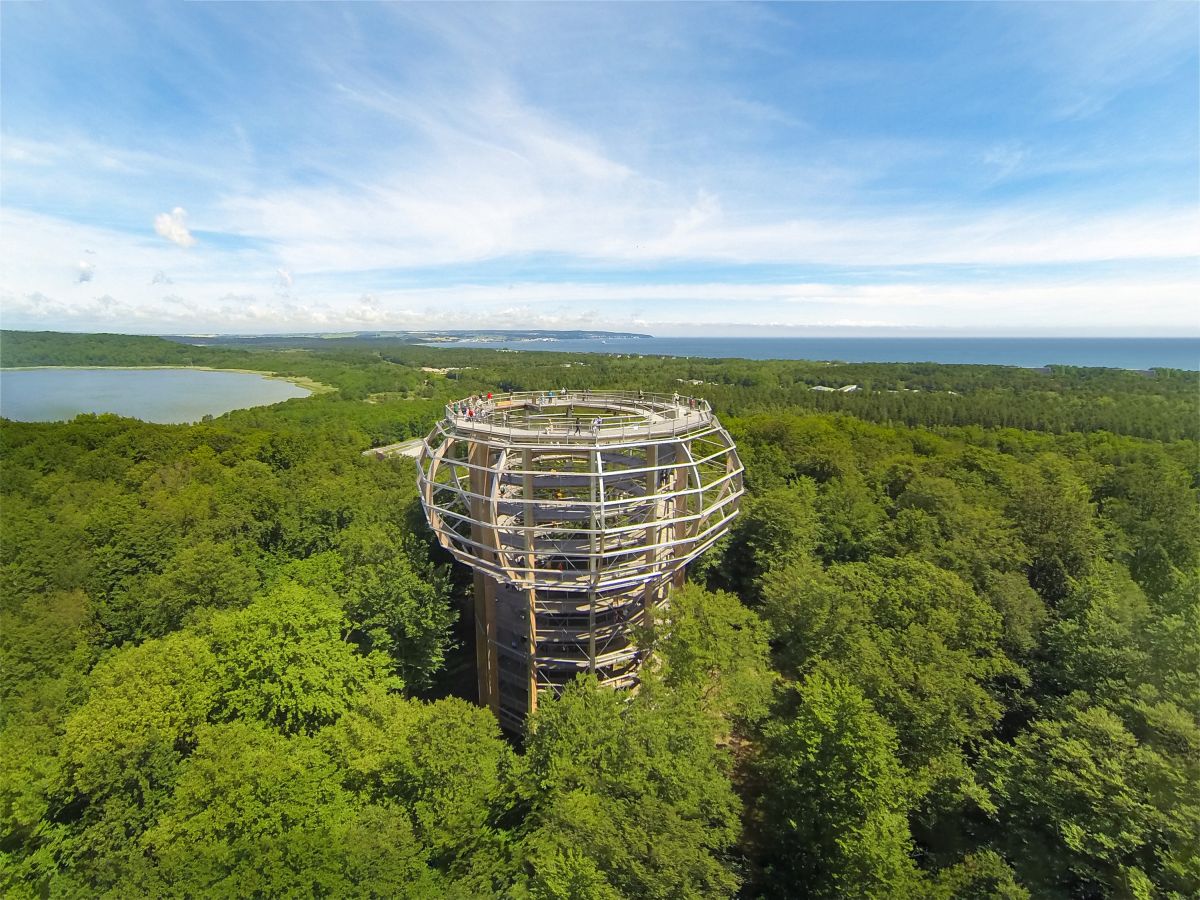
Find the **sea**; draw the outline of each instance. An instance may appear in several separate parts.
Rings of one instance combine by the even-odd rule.
[[[569,340],[464,341],[430,346],[483,348],[576,353],[599,353],[686,357],[803,360],[852,362],[888,362],[998,365],[1031,368],[1058,365],[1144,370],[1161,368],[1200,370],[1200,337],[1166,338],[1024,338],[762,337],[652,337],[644,338],[577,339]]]

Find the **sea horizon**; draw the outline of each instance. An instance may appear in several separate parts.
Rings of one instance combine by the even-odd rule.
[[[845,337],[665,337],[596,339],[472,340],[427,344],[436,347],[523,350],[549,352],[603,353],[682,357],[802,360],[856,363],[926,363],[972,365],[996,365],[1032,368],[1057,365],[1136,370],[1169,369],[1200,371],[1200,336],[1137,338],[1103,337],[899,337],[877,336]]]

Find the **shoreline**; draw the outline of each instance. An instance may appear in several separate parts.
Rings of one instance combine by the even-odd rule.
[[[0,372],[9,371],[23,371],[68,369],[80,371],[97,370],[194,370],[259,375],[270,379],[288,382],[309,391],[310,395],[329,393],[335,391],[335,387],[314,380],[306,376],[289,376],[267,371],[238,368],[222,368],[207,366],[159,364],[161,365],[129,366],[80,365],[0,366]]]

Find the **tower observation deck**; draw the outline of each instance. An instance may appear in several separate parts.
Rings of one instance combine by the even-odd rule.
[[[516,392],[451,404],[420,450],[418,483],[425,514],[441,545],[475,571],[474,615],[480,704],[490,707],[505,727],[517,731],[539,700],[584,672],[594,673],[602,684],[622,688],[636,684],[641,655],[634,634],[651,609],[665,602],[671,583],[681,581],[684,567],[726,532],[742,497],[742,467],[731,439],[703,399],[636,392]]]

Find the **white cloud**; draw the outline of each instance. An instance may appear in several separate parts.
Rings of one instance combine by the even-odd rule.
[[[197,241],[187,228],[185,221],[187,214],[186,210],[181,207],[176,207],[169,213],[161,213],[156,216],[154,223],[156,233],[184,248],[193,246]]]
[[[292,274],[288,271],[281,268],[277,268],[276,271],[277,280],[280,287],[286,290],[292,288],[294,280]]]
[[[77,283],[84,283],[91,282],[95,275],[95,265],[86,260],[80,260],[77,265]]]
[[[149,289],[140,294],[123,287],[101,297],[0,292],[9,327],[129,328],[152,332],[272,332],[285,331],[489,328],[588,328],[674,334],[706,332],[783,334],[835,328],[899,329],[928,333],[952,331],[999,334],[1197,334],[1200,321],[1188,304],[1200,291],[1200,277],[1167,279],[1098,280],[1081,283],[1048,280],[1017,286],[961,282],[859,285],[820,283],[595,284],[577,283],[445,286],[360,293],[332,291],[300,300],[285,295],[247,292],[237,283],[213,283],[198,291],[192,284],[165,299]],[[1129,309],[1138,309],[1139,327],[1128,327]]]
[[[67,158],[67,153],[61,145],[45,142],[28,140],[5,134],[4,140],[0,142],[0,158],[13,167],[22,167],[26,166],[41,167],[50,166]]]
[[[869,212],[850,205],[783,218],[732,209],[715,191],[702,190],[688,197],[645,178],[627,176],[614,180],[554,172],[551,161],[447,162],[447,170],[415,173],[353,193],[342,189],[306,190],[242,197],[227,201],[228,230],[275,246],[288,266],[313,271],[344,271],[452,264],[544,253],[616,264],[679,260],[845,266],[980,265],[1021,266],[1034,264],[1189,258],[1200,252],[1200,214],[1187,206],[1116,209],[1085,214],[1056,207],[1014,206],[973,213],[927,208]],[[998,161],[1000,178],[1016,163]]]
[[[960,268],[927,267],[874,284],[793,279],[778,283],[755,283],[754,268],[731,267],[704,283],[663,283],[649,264],[614,269],[598,266],[589,280],[567,277],[545,282],[467,283],[461,275],[448,274],[424,287],[400,287],[391,273],[306,274],[299,294],[263,284],[262,271],[293,273],[271,257],[276,249],[231,251],[207,242],[182,258],[162,241],[5,209],[0,211],[0,298],[8,327],[206,332],[484,327],[581,327],[678,332],[743,328],[817,328],[852,323],[993,333],[1020,325],[1028,333],[1197,334],[1200,326],[1193,299],[1200,294],[1200,275],[1182,263],[1140,263],[1137,268],[1004,269],[965,277]],[[993,250],[1001,260],[1018,256],[1051,259],[1066,252],[1043,235],[1020,234],[1020,219],[976,223],[938,231],[899,221],[877,223],[856,238],[854,259],[878,253],[884,261],[909,259],[914,246],[971,259]],[[1173,239],[1182,248],[1194,244],[1192,220],[1144,218],[1095,224],[1065,240],[1070,251],[1147,253]],[[719,206],[701,197],[668,225],[678,241],[712,241],[721,223]],[[61,260],[82,245],[96,249],[95,257],[83,256],[76,271],[90,276],[63,288]],[[105,304],[101,305],[90,291],[91,258],[104,259]],[[837,241],[837,223],[829,221],[823,234],[814,222],[808,239]],[[163,286],[171,281],[174,303],[163,304]]]
[[[417,149],[398,150],[393,164],[376,174],[314,186],[228,192],[212,214],[220,229],[275,247],[287,271],[332,272],[466,263],[512,256],[552,255],[614,264],[692,261],[863,266],[952,265],[1018,265],[1191,257],[1200,251],[1200,215],[1188,204],[1082,210],[1050,199],[979,208],[919,204],[878,206],[859,185],[843,184],[836,202],[807,202],[795,183],[823,177],[820,171],[791,171],[764,195],[749,196],[717,170],[710,181],[688,170],[662,175],[627,164],[615,153],[494,87],[471,97],[404,99],[342,88],[346,101],[406,124]],[[1027,166],[1031,151],[1021,143],[998,143],[977,156],[997,182]]]

